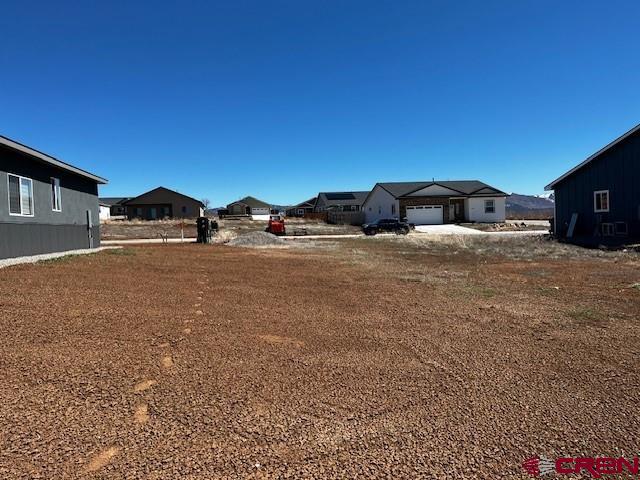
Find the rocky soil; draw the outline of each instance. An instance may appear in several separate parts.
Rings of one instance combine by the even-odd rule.
[[[477,254],[466,245],[439,249],[430,244],[362,239],[327,249],[251,249],[196,245],[161,245],[129,248],[3,269],[0,278],[0,479],[50,479],[81,478],[130,479],[296,478],[527,478],[520,464],[530,456],[636,455],[639,441],[638,390],[640,383],[639,343],[640,281],[638,257],[610,256],[516,260],[504,255]]]

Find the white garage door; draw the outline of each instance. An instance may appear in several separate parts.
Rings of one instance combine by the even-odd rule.
[[[433,224],[443,224],[443,205],[424,205],[422,206],[406,206],[407,222],[418,225]]]

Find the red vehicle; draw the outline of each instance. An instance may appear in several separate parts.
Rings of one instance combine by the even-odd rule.
[[[286,235],[285,223],[284,219],[279,215],[271,215],[266,230],[269,233],[276,235]]]

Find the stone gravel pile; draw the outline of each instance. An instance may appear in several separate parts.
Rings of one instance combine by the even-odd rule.
[[[270,233],[257,231],[244,234],[237,237],[228,242],[227,245],[238,247],[255,247],[253,248],[263,247],[280,246],[285,245],[285,241],[278,237]]]

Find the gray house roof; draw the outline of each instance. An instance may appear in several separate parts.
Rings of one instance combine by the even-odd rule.
[[[376,183],[396,198],[402,197],[432,185],[438,185],[458,192],[461,196],[484,195],[489,194],[502,195],[506,196],[507,194],[483,182],[476,180],[462,180],[458,181],[433,181],[411,182],[392,182]]]
[[[134,197],[103,197],[99,198],[99,200],[102,204],[110,206],[117,205],[124,203],[124,202],[129,200]]]
[[[326,205],[362,205],[364,201],[369,193],[369,191],[352,191],[348,192],[319,192],[316,202],[321,199]]]
[[[271,208],[271,205],[267,203],[253,197],[248,196],[241,199],[231,203],[226,207],[236,204],[240,204],[245,205],[251,208]]]
[[[3,136],[0,136],[0,145],[4,145],[29,155],[42,162],[56,167],[61,169],[92,180],[99,184],[107,184],[108,180],[71,165],[44,153],[27,146]]]
[[[288,208],[295,208],[312,207],[314,206],[316,201],[317,197],[313,197],[309,199],[300,203]]]
[[[602,154],[624,140],[638,131],[640,131],[640,124],[639,124],[604,147],[595,153],[590,156],[582,162],[546,186],[545,185],[545,190],[553,190],[554,186],[586,165],[594,160]]]

